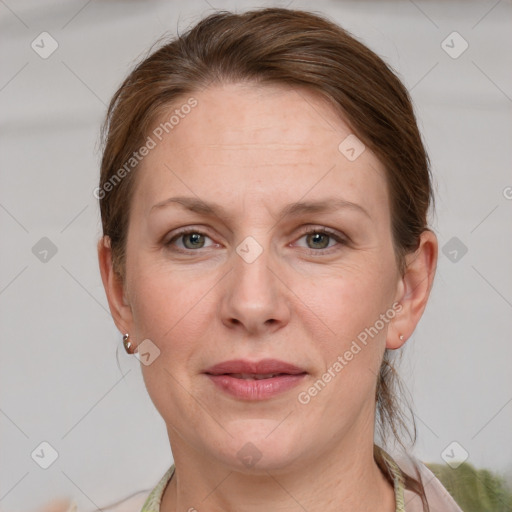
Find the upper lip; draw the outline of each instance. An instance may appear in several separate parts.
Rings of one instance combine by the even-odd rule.
[[[257,375],[278,373],[291,374],[301,374],[307,372],[303,369],[298,367],[290,363],[275,359],[263,359],[259,361],[252,361],[239,359],[221,362],[206,369],[204,373],[215,375],[228,374],[253,374]]]

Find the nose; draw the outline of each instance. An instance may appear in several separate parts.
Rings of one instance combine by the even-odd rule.
[[[246,334],[259,336],[275,332],[287,324],[290,318],[290,297],[291,293],[284,282],[278,267],[278,263],[272,257],[268,248],[263,249],[253,242],[248,245],[240,244],[237,251],[232,254],[233,264],[232,269],[223,281],[220,311],[222,323],[231,329],[238,329]]]

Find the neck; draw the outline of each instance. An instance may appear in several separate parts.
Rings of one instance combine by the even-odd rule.
[[[249,512],[259,512],[264,509],[279,512],[318,512],[364,512],[368,511],[395,512],[394,489],[379,469],[373,457],[373,444],[344,443],[335,450],[313,456],[307,460],[301,459],[299,468],[296,464],[290,464],[279,470],[261,470],[255,474],[241,473],[210,460],[205,460],[204,455],[190,450],[183,451],[173,449],[176,471],[164,493],[160,508],[160,512],[226,512],[242,510]]]

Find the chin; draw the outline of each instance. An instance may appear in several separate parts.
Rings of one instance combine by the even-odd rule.
[[[249,474],[264,474],[268,471],[277,471],[285,468],[289,469],[299,455],[297,447],[302,436],[290,429],[290,424],[284,425],[283,418],[277,420],[265,419],[241,420],[228,425],[226,429],[232,436],[227,439],[228,444],[220,456],[228,466],[232,466],[234,470]]]

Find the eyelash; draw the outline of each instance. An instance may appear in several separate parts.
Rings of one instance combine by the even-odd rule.
[[[336,232],[324,227],[319,228],[309,228],[301,233],[299,239],[305,236],[315,234],[323,234],[335,240],[339,245],[344,246],[348,244],[347,240]],[[198,229],[190,228],[184,228],[183,230],[179,231],[163,245],[170,248],[176,240],[189,234],[196,234],[203,235],[210,238],[206,233]],[[339,250],[340,248],[332,247],[321,249],[306,249],[308,254],[317,256],[320,255],[329,254],[334,251],[329,249]],[[190,254],[192,252],[198,252],[203,248],[197,249],[189,249],[173,248],[172,250],[186,254]]]

